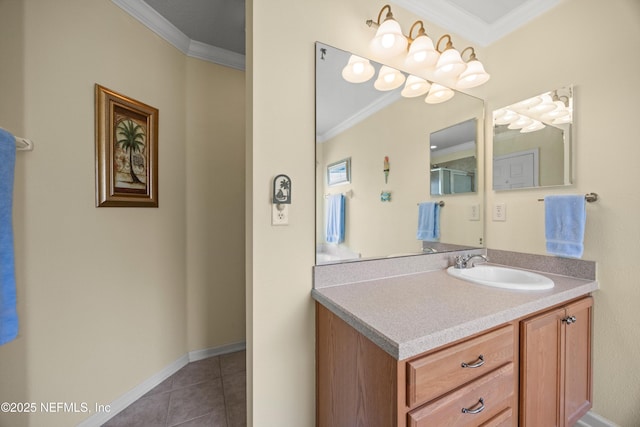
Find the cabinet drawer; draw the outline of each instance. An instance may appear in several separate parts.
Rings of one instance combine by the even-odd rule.
[[[483,425],[492,426],[503,426],[498,417],[512,404],[515,385],[514,380],[514,364],[510,363],[479,378],[465,386],[409,413],[407,423],[408,427],[451,426],[462,427]],[[467,409],[466,413],[463,408]]]
[[[417,359],[407,363],[407,406],[412,407],[427,402],[439,396],[512,361],[514,357],[514,326],[510,324],[501,328]],[[471,366],[463,367],[463,363]]]
[[[503,411],[497,415],[486,422],[480,425],[479,427],[511,427],[515,424],[515,420],[513,417],[513,412],[512,408],[508,408]]]

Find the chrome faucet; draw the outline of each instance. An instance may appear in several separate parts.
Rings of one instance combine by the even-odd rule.
[[[488,258],[486,256],[478,254],[473,255],[456,256],[454,260],[455,264],[454,265],[455,268],[460,269],[470,268],[474,267],[474,263],[470,262],[473,258],[479,257],[488,262]]]

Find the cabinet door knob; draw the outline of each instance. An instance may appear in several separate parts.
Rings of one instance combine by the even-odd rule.
[[[481,354],[475,362],[469,364],[465,362],[461,363],[461,367],[464,368],[476,368],[480,367],[485,363],[484,358],[485,357]]]
[[[565,324],[569,325],[576,322],[577,320],[578,319],[574,316],[569,316],[563,319],[562,318],[562,322],[567,323]]]
[[[466,408],[462,408],[462,413],[469,414],[477,414],[481,412],[485,409],[484,401],[483,397],[482,399],[481,397],[476,405],[481,405],[475,409]]]

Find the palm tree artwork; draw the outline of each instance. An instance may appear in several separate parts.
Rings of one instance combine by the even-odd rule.
[[[144,172],[145,165],[144,158],[141,153],[143,152],[145,144],[145,133],[143,127],[129,118],[120,120],[116,127],[116,143],[122,151],[120,158],[121,162],[116,162],[116,169],[122,173],[128,173],[132,181],[124,181],[136,188],[140,185],[144,186],[145,182],[140,179],[136,173],[136,169],[140,170]],[[124,155],[128,153],[128,160]],[[128,162],[128,171],[126,171],[127,167]]]

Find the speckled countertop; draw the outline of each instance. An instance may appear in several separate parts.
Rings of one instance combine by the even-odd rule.
[[[598,289],[598,281],[537,272],[553,279],[555,287],[545,291],[523,291],[505,290],[474,284],[449,276],[444,269],[401,276],[363,281],[313,289],[312,297],[378,345],[397,360],[403,360],[482,331],[588,294]]]

